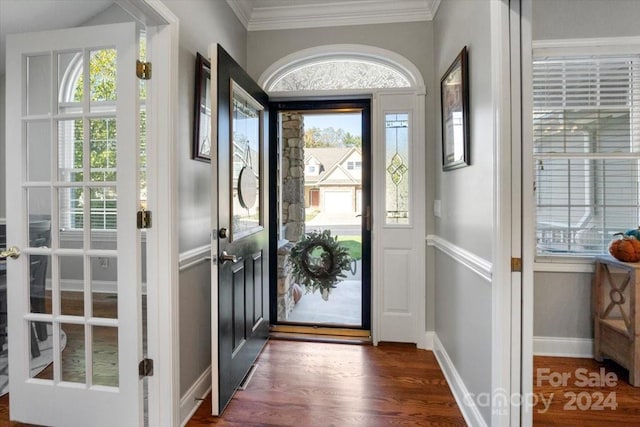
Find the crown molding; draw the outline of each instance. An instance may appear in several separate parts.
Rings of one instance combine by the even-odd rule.
[[[396,0],[392,2],[380,0],[346,1],[339,1],[334,0],[316,4],[305,4],[282,7],[254,7],[249,19],[247,29],[254,31],[305,28],[388,23],[397,22],[407,22],[428,21],[432,20],[434,15],[432,7],[438,7],[440,0]],[[237,2],[242,0],[226,0],[230,2]]]
[[[436,15],[441,2],[441,0],[428,0],[430,3],[429,8],[431,12],[432,18],[430,19],[434,19]]]
[[[252,13],[253,7],[249,0],[226,0],[227,3],[233,11],[240,21],[245,28],[248,29]]]

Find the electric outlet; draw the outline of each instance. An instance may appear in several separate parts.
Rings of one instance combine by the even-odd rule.
[[[440,217],[441,215],[441,200],[437,199],[438,200],[434,200],[434,214],[436,217]]]

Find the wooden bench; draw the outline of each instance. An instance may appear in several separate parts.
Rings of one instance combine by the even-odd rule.
[[[628,263],[619,261],[608,255],[596,256],[595,263],[595,274],[592,287],[592,296],[594,304],[594,356],[597,361],[601,361],[606,357],[610,358],[629,370],[629,383],[634,386],[640,386],[640,340],[638,336],[640,332],[640,315],[637,311],[640,307],[640,263]]]

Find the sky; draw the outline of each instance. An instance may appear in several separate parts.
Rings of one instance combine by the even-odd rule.
[[[350,133],[355,136],[361,136],[361,113],[356,113],[323,114],[304,114],[304,125],[306,130],[312,127],[316,127],[322,129],[330,127],[337,129],[342,129]]]

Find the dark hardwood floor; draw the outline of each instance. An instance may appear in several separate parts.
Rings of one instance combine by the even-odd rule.
[[[238,391],[220,419],[211,415],[211,396],[207,397],[188,425],[192,427],[213,425],[244,426],[464,426],[465,422],[432,352],[417,349],[413,346],[388,344],[378,346],[270,340],[258,360],[258,367],[246,390]]]
[[[238,391],[221,418],[211,416],[211,397],[208,396],[187,425],[192,427],[218,425],[233,426],[461,426],[466,425],[432,352],[419,350],[407,345],[385,344],[378,346],[275,340],[270,340],[258,360],[258,367],[246,390]],[[591,359],[534,357],[534,391],[537,403],[533,410],[534,426],[593,427],[620,425],[640,427],[640,389],[629,385],[627,371],[610,361],[599,363]],[[0,398],[0,426],[25,427],[25,424],[9,422],[8,395]]]
[[[632,387],[628,381],[628,371],[608,359],[601,363],[591,359],[547,357],[534,357],[534,392],[538,397],[538,402],[533,411],[534,426],[592,427],[613,426],[640,426],[640,387]],[[541,396],[550,404],[545,405]]]

